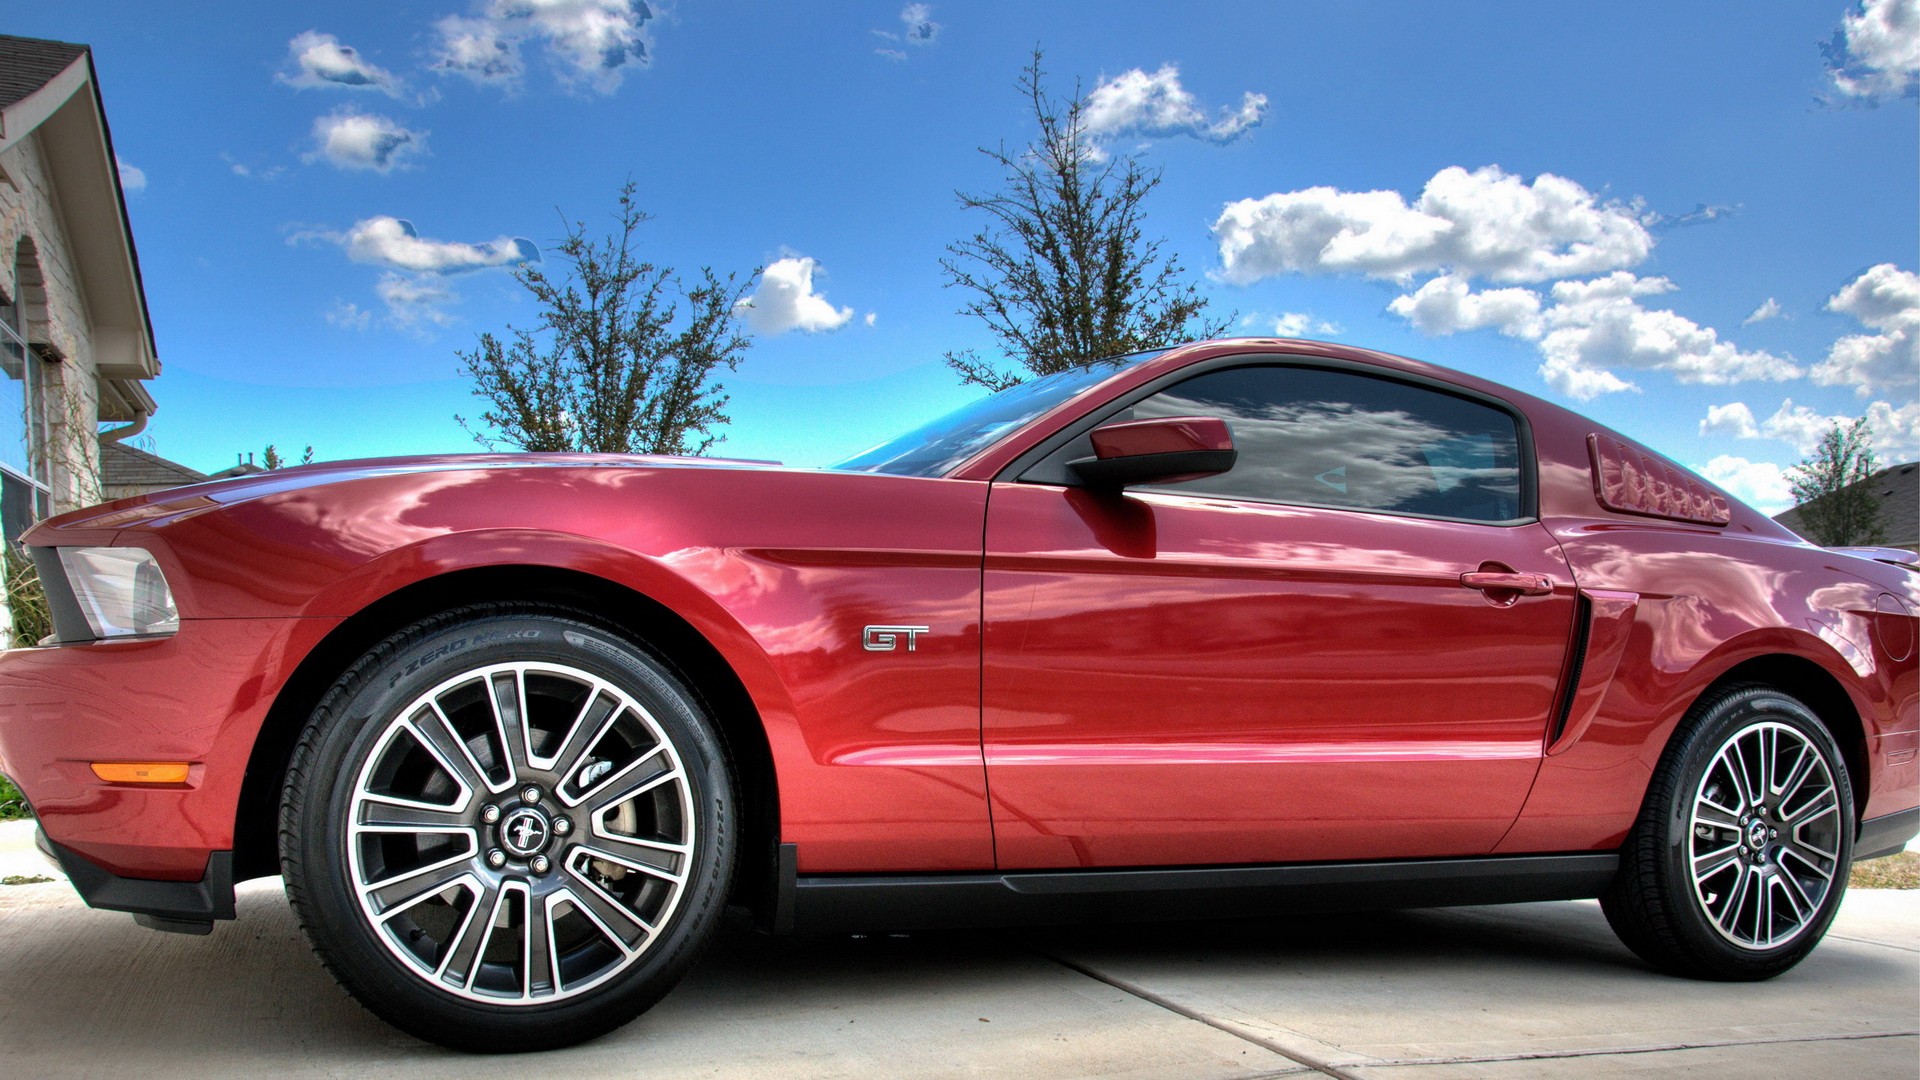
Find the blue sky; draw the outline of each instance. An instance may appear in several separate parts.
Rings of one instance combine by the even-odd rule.
[[[1576,406],[1775,510],[1785,504],[1780,469],[1799,459],[1830,417],[1874,416],[1883,461],[1920,458],[1920,124],[1920,0],[1599,5],[984,3],[469,0],[173,5],[72,1],[8,7],[7,32],[91,43],[120,158],[162,361],[150,448],[205,471],[265,446],[313,446],[321,459],[475,448],[453,417],[479,413],[454,357],[480,334],[534,314],[502,264],[559,236],[562,217],[606,223],[622,180],[637,181],[646,256],[681,269],[769,270],[749,358],[727,380],[734,421],[719,452],[813,466],[847,456],[974,396],[940,361],[944,350],[990,345],[938,271],[944,246],[978,226],[953,199],[997,180],[975,147],[1033,135],[1013,80],[1038,42],[1057,93],[1079,84],[1099,119],[1099,146],[1165,170],[1147,219],[1220,310],[1240,313],[1243,332],[1328,338],[1438,361]]]

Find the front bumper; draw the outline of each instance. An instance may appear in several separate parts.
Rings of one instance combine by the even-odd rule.
[[[55,856],[91,903],[96,902],[83,883],[101,877],[218,889],[215,853],[227,853],[229,894],[237,810],[250,756],[271,706],[297,663],[339,621],[330,619],[186,619],[177,635],[0,652],[0,770],[17,784],[31,804]],[[165,785],[115,784],[93,775],[92,762],[183,761],[191,763],[186,783]],[[102,882],[100,906],[139,911],[114,899],[126,893]],[[161,903],[146,905],[155,910],[192,910]]]
[[[43,829],[34,835],[37,847],[65,873],[80,896],[91,908],[129,912],[139,924],[155,929],[194,934],[210,933],[213,921],[236,918],[232,851],[212,852],[200,881],[164,881],[123,877],[107,871],[78,854],[48,839]]]

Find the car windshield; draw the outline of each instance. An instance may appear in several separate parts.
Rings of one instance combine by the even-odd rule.
[[[943,475],[1001,437],[1084,390],[1112,376],[1123,367],[1158,356],[1164,349],[1100,360],[1027,381],[968,404],[899,437],[830,467],[834,470],[872,472],[906,476],[936,477]]]

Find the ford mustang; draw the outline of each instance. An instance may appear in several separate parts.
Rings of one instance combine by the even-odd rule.
[[[1910,552],[1822,550],[1624,436],[1529,395],[1429,364],[1338,345],[1262,339],[1207,342],[1091,364],[1020,384],[830,469],[794,469],[763,462],[582,455],[474,455],[321,464],[177,489],[65,514],[27,534],[56,628],[40,646],[0,654],[0,766],[31,802],[43,845],[87,902],[161,929],[203,934],[235,914],[234,882],[278,873],[321,962],[372,1011],[411,1033],[470,1050],[522,1050],[576,1043],[623,1024],[669,991],[733,906],[772,933],[1265,915],[1288,911],[1596,898],[1623,942],[1657,970],[1720,981],[1769,978],[1805,958],[1834,918],[1852,861],[1893,853],[1920,830],[1920,573]]]

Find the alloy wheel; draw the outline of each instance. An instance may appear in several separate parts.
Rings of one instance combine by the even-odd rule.
[[[1780,722],[1760,721],[1741,728],[1719,746],[1694,792],[1689,837],[1690,864],[1694,899],[1722,938],[1746,950],[1764,950],[1786,945],[1807,930],[1835,884],[1842,840],[1841,801],[1834,776],[1818,748],[1800,730]]]
[[[441,992],[494,1005],[543,1005],[588,991],[631,967],[659,940],[681,900],[696,861],[696,817],[681,754],[650,712],[620,687],[577,667],[545,661],[478,666],[436,684],[390,717],[371,745],[353,782],[345,840],[352,887],[360,913],[383,946],[419,979]]]

